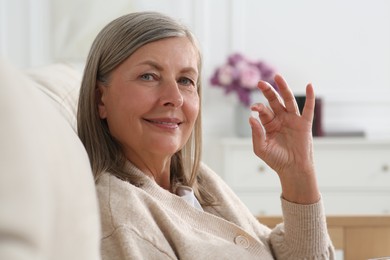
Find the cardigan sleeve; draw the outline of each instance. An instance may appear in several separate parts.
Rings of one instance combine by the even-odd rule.
[[[322,198],[316,203],[309,205],[305,205],[295,204],[282,199],[281,203],[284,221],[272,230],[260,223],[231,189],[220,177],[204,164],[202,164],[202,176],[207,180],[203,182],[207,189],[213,191],[213,196],[217,198],[220,203],[220,207],[215,207],[211,209],[207,208],[208,211],[225,219],[237,225],[256,236],[259,240],[268,245],[276,259],[335,259],[333,246],[328,234]]]
[[[275,227],[270,234],[270,243],[277,260],[278,259],[335,259],[334,253],[334,249],[328,234],[325,215],[324,213],[322,200],[316,203],[309,205],[301,205],[289,202],[282,198],[282,206],[284,222]]]
[[[136,232],[129,227],[123,226],[116,229],[113,233],[108,236],[103,238],[101,242],[101,250],[102,260],[119,260],[158,259],[177,259],[172,252],[168,252],[165,250],[158,248],[153,241],[149,241],[144,237],[141,236]]]

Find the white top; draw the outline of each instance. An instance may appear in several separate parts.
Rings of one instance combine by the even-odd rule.
[[[203,209],[195,196],[194,192],[192,188],[188,186],[179,186],[176,191],[176,194],[179,196],[189,204],[194,207],[202,211],[203,211]]]

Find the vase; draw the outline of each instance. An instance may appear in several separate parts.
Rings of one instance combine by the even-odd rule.
[[[235,123],[234,121],[235,127],[235,132],[238,137],[246,138],[247,137],[251,137],[252,134],[250,125],[249,124],[249,118],[251,115],[251,109],[240,102],[235,106],[234,113],[234,117]]]
[[[252,112],[250,108],[250,106],[247,106],[240,102],[238,102],[234,110],[235,130],[235,132],[238,137],[247,138],[252,136],[252,131],[249,122],[249,118],[252,116],[256,118],[258,118],[258,113]],[[268,106],[268,102],[264,96],[260,91],[253,91],[250,96],[251,104],[258,103],[262,103]]]

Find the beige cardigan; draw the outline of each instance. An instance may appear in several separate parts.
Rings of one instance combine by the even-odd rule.
[[[103,260],[130,259],[334,259],[334,253],[332,245],[327,232],[324,213],[321,201],[311,205],[299,205],[288,202],[282,199],[284,222],[272,230],[259,223],[231,190],[217,175],[205,166],[201,166],[200,173],[204,176],[207,189],[212,192],[219,202],[220,206],[204,207],[204,212],[193,207],[178,196],[163,189],[129,162],[128,167],[129,174],[145,176],[140,184],[136,186],[121,180],[107,173],[103,174],[97,182],[97,188],[101,211],[103,239],[101,247]]]

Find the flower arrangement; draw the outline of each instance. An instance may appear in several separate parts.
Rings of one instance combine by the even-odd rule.
[[[210,80],[211,85],[224,88],[226,94],[233,92],[237,93],[240,102],[247,107],[249,107],[251,103],[251,92],[257,89],[257,85],[260,80],[268,81],[275,89],[277,89],[273,79],[275,72],[270,66],[261,61],[253,61],[238,53],[234,53],[228,57],[227,62],[215,70]]]

